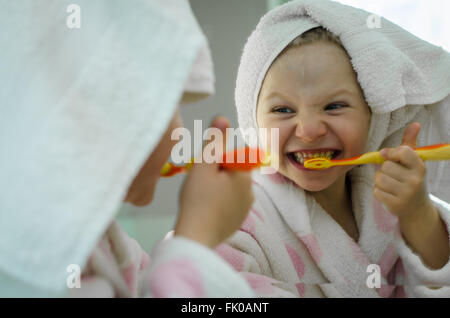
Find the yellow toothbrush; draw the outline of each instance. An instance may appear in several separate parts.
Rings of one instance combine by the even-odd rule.
[[[336,160],[332,160],[325,158],[317,158],[309,159],[304,162],[304,167],[309,169],[320,170],[329,168],[334,166],[351,165],[374,164],[382,164],[385,160],[382,156],[379,151],[371,152],[355,157],[347,159]],[[414,148],[422,160],[450,160],[450,144],[435,144],[437,145],[432,145],[418,148]]]

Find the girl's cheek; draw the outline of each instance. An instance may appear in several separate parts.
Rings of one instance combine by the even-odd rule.
[[[267,130],[267,141],[268,149],[272,152],[276,151],[275,152],[281,155],[282,155],[285,149],[285,148],[288,144],[291,137],[288,127],[286,127],[280,126],[282,127],[270,127],[272,128]]]
[[[174,139],[172,139],[172,133],[175,129],[183,127],[183,122],[179,110],[177,110],[174,115],[166,132],[162,139],[162,152],[165,153],[166,160],[170,155],[173,148],[178,142],[180,140]]]
[[[359,116],[357,117],[351,117],[347,120],[343,121],[339,123],[341,134],[340,132],[341,137],[346,141],[344,142],[351,152],[355,154],[355,155],[360,154],[364,151],[367,142],[368,134],[369,127],[364,117]]]
[[[370,116],[368,121],[360,120],[361,123],[358,130],[357,135],[358,133],[359,141],[360,145],[359,146],[362,152],[365,148],[368,141],[369,130],[370,124]]]

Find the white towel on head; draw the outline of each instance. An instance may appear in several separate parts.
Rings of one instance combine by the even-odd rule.
[[[185,87],[193,93],[208,94],[212,92],[212,65],[206,41],[190,11],[189,2],[184,0],[158,1],[135,1],[131,4],[124,1],[96,0],[77,0],[81,10],[81,29],[66,28],[66,9],[71,1],[49,0],[43,5],[34,1],[1,1],[1,13],[0,45],[5,49],[0,52],[0,99],[2,103],[0,110],[0,188],[0,272],[43,290],[58,292],[65,288],[68,264],[83,265],[120,206],[134,177],[159,141],[175,111],[190,71],[198,54],[202,54],[206,70],[201,72],[202,88]]]
[[[214,94],[215,90],[214,85],[215,79],[213,69],[213,64],[210,49],[205,40],[203,46],[201,46],[191,67],[191,71],[188,76],[183,90],[184,92],[180,102],[182,104],[193,103],[210,95]],[[188,0],[152,0],[155,2],[159,3],[161,7],[160,8],[165,11],[175,20],[188,22],[194,28],[194,32],[202,32],[201,29],[190,8]],[[170,34],[169,33],[167,41],[172,41]]]
[[[308,30],[318,26],[322,26],[338,36],[349,54],[353,67],[357,74],[357,78],[372,112],[369,140],[366,151],[373,151],[385,147],[399,146],[405,126],[412,121],[421,121],[422,128],[419,138],[419,146],[450,142],[450,54],[441,48],[420,39],[382,17],[380,28],[370,28],[367,22],[372,17],[371,13],[332,1],[324,0],[300,0],[290,2],[275,9],[263,17],[245,45],[237,77],[235,97],[240,128],[256,127],[256,107],[258,94],[265,75],[274,60],[290,41]],[[428,163],[428,176],[431,193],[450,203],[450,163],[446,161]]]

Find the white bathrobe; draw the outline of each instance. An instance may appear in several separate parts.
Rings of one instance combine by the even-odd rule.
[[[399,232],[397,218],[385,210],[372,194],[373,182],[368,171],[375,168],[368,166],[352,169],[350,174],[353,208],[359,233],[359,241],[355,242],[311,196],[279,174],[265,175],[255,172],[253,189],[255,196],[255,202],[249,215],[239,231],[225,244],[220,245],[217,249],[218,253],[244,275],[257,294],[262,297],[441,297],[450,297],[450,261],[440,270],[431,270],[424,265],[418,256],[406,245]],[[434,199],[434,205],[438,210],[450,234],[450,208]],[[374,288],[376,271],[368,265],[378,264],[380,272],[380,288]],[[425,286],[445,286],[439,289],[431,289]]]

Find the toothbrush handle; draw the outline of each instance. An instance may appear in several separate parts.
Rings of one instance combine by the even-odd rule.
[[[437,144],[413,149],[416,151],[422,160],[450,160],[450,144]],[[366,153],[358,157],[351,158],[347,159],[337,160],[331,160],[333,166],[348,165],[374,164],[382,164],[385,160],[381,155],[379,151]]]
[[[382,164],[385,160],[382,156],[379,151],[375,151],[373,152],[365,153],[357,159],[356,160],[357,163],[355,164],[368,164],[366,163],[373,164]]]
[[[417,148],[413,149],[418,153],[422,160],[450,160],[450,144],[437,144],[439,145],[435,145]]]
[[[415,152],[419,155],[422,160],[450,160],[450,144],[438,144],[436,145],[432,145],[418,148],[414,148]],[[370,152],[363,155],[355,160],[355,164],[362,164],[366,163],[377,164],[382,164],[385,160],[381,155],[379,151],[374,152]]]
[[[331,166],[339,166],[352,165],[373,164],[382,164],[385,160],[381,155],[379,151],[374,151],[376,152],[369,152],[359,156],[346,159],[342,159],[330,160]]]

